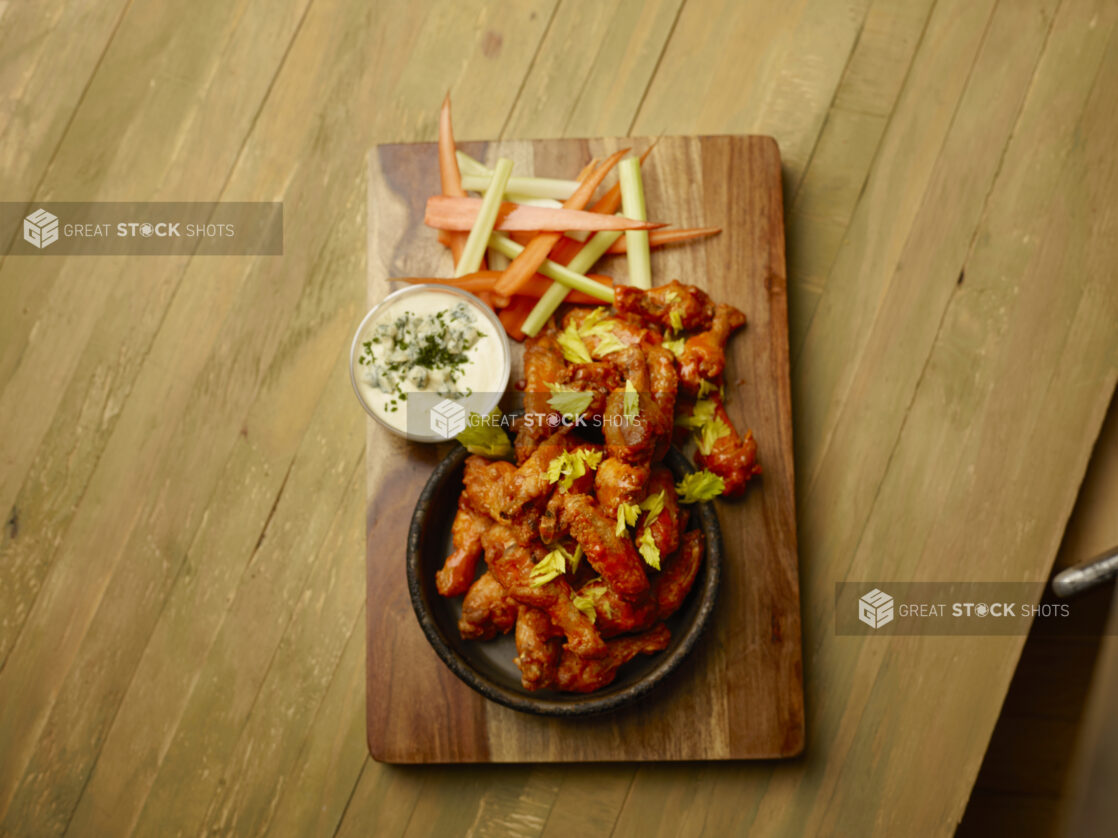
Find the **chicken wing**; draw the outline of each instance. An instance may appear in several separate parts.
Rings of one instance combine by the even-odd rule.
[[[664,455],[672,433],[672,417],[664,415],[650,393],[650,378],[645,354],[638,348],[630,347],[613,353],[611,359],[624,371],[626,383],[632,388],[620,387],[612,391],[607,398],[603,422],[603,432],[609,456],[619,458],[628,463],[645,464]],[[637,395],[637,410],[635,415],[626,416],[625,405],[626,399],[634,390]]]
[[[709,329],[687,338],[680,359],[680,383],[690,393],[697,392],[703,380],[713,381],[721,376],[725,366],[725,344],[731,333],[745,324],[746,318],[742,312],[730,305],[718,304]]]
[[[664,328],[678,326],[684,330],[705,329],[709,327],[715,312],[713,301],[705,292],[693,285],[683,285],[676,279],[667,284],[647,290],[631,286],[616,286],[614,306],[620,312],[633,313]],[[672,318],[674,311],[679,322],[673,325]]]
[[[663,620],[675,613],[681,605],[694,584],[705,550],[705,538],[701,530],[692,530],[683,534],[679,551],[663,564],[663,569],[654,582],[651,598],[654,602],[657,618]]]
[[[558,685],[561,690],[588,693],[612,683],[620,666],[639,654],[651,654],[667,648],[671,635],[666,625],[660,624],[645,633],[611,640],[607,645],[608,653],[599,660],[587,660],[565,651],[561,658],[558,671]]]
[[[516,620],[518,603],[510,597],[505,589],[490,572],[485,572],[470,587],[463,601],[461,616],[458,625],[461,636],[466,639],[489,640],[499,633],[503,634],[511,630]]]
[[[500,519],[506,520],[527,504],[545,497],[549,494],[553,485],[548,478],[548,468],[552,460],[563,452],[575,447],[575,443],[568,437],[568,429],[564,428],[542,441],[524,463],[518,467],[508,480],[508,497]]]
[[[616,522],[606,516],[590,496],[583,494],[567,494],[562,496],[560,519],[562,529],[568,531],[582,548],[589,563],[621,598],[633,600],[648,590],[649,582],[644,570],[642,561],[631,540],[626,536],[618,536],[615,531]]]
[[[598,361],[588,364],[571,364],[557,378],[557,385],[570,390],[591,393],[592,397],[590,404],[583,413],[587,421],[597,421],[601,419],[605,409],[606,398],[611,390],[624,386],[624,381],[617,366],[610,361]]]
[[[663,416],[670,418],[674,416],[679,381],[674,355],[662,346],[651,346],[644,349],[648,369],[651,394]]]
[[[594,489],[597,501],[606,517],[612,520],[616,518],[618,506],[622,503],[638,504],[644,499],[651,468],[647,465],[634,465],[614,457],[606,457],[595,472]]]
[[[663,509],[648,523],[642,521],[640,529],[635,535],[639,541],[645,529],[650,530],[652,539],[664,557],[668,556],[678,548],[680,537],[679,532],[680,514],[673,473],[663,465],[657,465],[652,468],[647,491],[648,497],[654,497],[663,491]]]
[[[563,575],[543,584],[534,585],[530,573],[535,563],[531,551],[520,543],[516,533],[506,526],[498,524],[490,528],[482,538],[486,561],[490,571],[512,597],[522,604],[535,606],[545,611],[552,622],[568,639],[564,647],[583,657],[602,657],[606,651],[604,643],[588,617],[575,607],[571,600],[571,588]]]
[[[436,586],[439,593],[447,597],[458,596],[466,592],[474,580],[477,564],[482,552],[481,541],[482,535],[492,522],[488,515],[478,512],[470,505],[467,493],[463,491],[459,496],[458,509],[451,528],[453,551],[446,559],[443,568],[436,573]]]
[[[514,446],[518,464],[524,463],[537,447],[555,428],[558,415],[549,404],[551,385],[555,385],[566,368],[566,363],[555,335],[554,325],[550,325],[547,329],[536,336],[526,339],[523,358],[524,368],[524,417],[519,424]]]
[[[680,607],[693,585],[704,555],[705,541],[702,530],[693,530],[682,535],[680,549],[662,562],[662,571],[654,576],[648,594],[633,602],[622,599],[600,578],[584,584],[577,592],[577,596],[586,598],[593,602],[596,615],[596,626],[601,636],[607,639],[624,633],[644,631],[657,621],[671,616]]]
[[[520,605],[515,630],[517,657],[513,660],[521,672],[521,682],[526,689],[533,691],[554,686],[557,679],[558,665],[562,651],[561,636],[545,612],[535,607]]]
[[[588,334],[582,331],[584,321],[590,316],[594,309],[580,306],[570,309],[563,318],[564,328],[572,324],[581,332],[583,341],[592,355],[597,356],[598,351],[607,336],[607,331],[622,344],[633,347],[650,344],[659,344],[662,339],[658,331],[649,327],[638,318],[625,315],[614,316],[601,321],[597,324],[600,329]]]
[[[612,590],[604,580],[599,578],[585,583],[577,592],[576,596],[584,598],[592,602],[596,615],[595,625],[602,637],[608,639],[622,634],[645,630],[655,622],[658,611],[655,597],[649,593],[633,601],[624,600]]]
[[[756,462],[757,447],[751,431],[746,431],[744,437],[739,435],[726,411],[721,398],[717,393],[712,393],[710,397],[715,403],[715,417],[725,423],[730,432],[715,440],[709,453],[704,455],[700,450],[695,452],[695,461],[698,466],[722,477],[725,485],[723,493],[723,497],[734,497],[742,494],[750,478],[761,472],[761,467]]]
[[[508,504],[508,484],[517,469],[513,464],[502,460],[490,460],[478,455],[470,455],[465,461],[463,481],[464,492],[472,508],[487,515],[494,520],[501,520],[502,512]]]

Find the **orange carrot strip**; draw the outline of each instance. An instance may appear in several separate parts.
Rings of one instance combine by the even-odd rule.
[[[569,237],[563,236],[552,249],[549,259],[565,266],[579,252],[585,244]],[[619,210],[621,202],[620,184],[619,182],[612,185],[608,191],[590,208],[591,212],[613,215]],[[655,140],[641,155],[640,160],[642,166],[656,144]]]
[[[391,281],[403,282],[411,284],[433,284],[450,286],[476,294],[492,291],[500,275],[500,271],[483,270],[458,278],[430,277],[392,277]],[[540,274],[534,274],[516,296],[541,297],[553,281]],[[601,305],[602,301],[581,292],[571,291],[566,301],[580,304]],[[597,274],[587,274],[588,278],[592,279],[608,287],[612,287],[613,278]],[[493,300],[494,306],[501,307],[509,305],[513,299],[509,296],[495,295]]]
[[[560,239],[562,232],[541,232],[524,249],[507,268],[495,287],[496,292],[504,294],[513,294],[535,273],[547,258],[552,248]],[[563,210],[580,210],[588,203],[594,192],[608,173],[622,158],[628,152],[628,148],[614,153],[604,163],[591,173],[586,175],[573,195],[563,203]]]
[[[498,316],[510,337],[518,341],[523,341],[524,335],[521,326],[536,303],[536,298],[518,295],[512,298],[511,304],[499,312]]]
[[[516,293],[536,297],[542,296],[552,284],[552,280],[539,274],[534,274]],[[572,302],[582,302],[595,305],[603,305],[602,301],[581,292],[571,291],[566,299]],[[611,277],[595,274],[587,274],[588,278],[592,279],[608,287],[612,287],[613,281]]]
[[[706,228],[666,229],[650,232],[650,247],[657,247],[682,243],[715,235],[721,232],[721,228],[711,227]],[[606,252],[612,254],[627,253],[626,239],[622,237],[615,241]]]
[[[502,202],[494,229],[504,231],[630,230],[634,229],[647,230],[658,229],[667,225],[663,223],[637,221],[621,217],[580,210],[543,207]],[[433,228],[454,231],[468,231],[472,226],[481,203],[481,198],[464,197],[430,196],[427,202],[424,223]]]
[[[466,193],[461,184],[461,178],[455,152],[455,144],[452,127],[450,96],[447,92],[440,113],[438,141],[438,154],[442,195],[456,197],[466,197]],[[454,263],[457,267],[468,234],[447,233],[445,239],[441,233],[439,240],[450,248]]]

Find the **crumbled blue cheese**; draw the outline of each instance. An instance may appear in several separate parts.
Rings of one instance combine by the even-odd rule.
[[[450,398],[460,398],[472,393],[471,387],[461,391],[457,385],[469,360],[466,353],[485,336],[478,326],[475,313],[464,303],[459,302],[451,308],[420,315],[407,309],[389,320],[376,325],[367,341],[363,341],[358,363],[365,368],[364,377],[369,386],[387,395],[385,410],[394,413],[398,408],[398,401],[407,399],[407,392],[422,390]]]

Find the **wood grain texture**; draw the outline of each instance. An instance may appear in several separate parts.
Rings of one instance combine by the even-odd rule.
[[[442,666],[416,624],[399,567],[411,508],[437,454],[433,449],[401,441],[370,421],[367,442],[369,507],[368,601],[369,743],[374,757],[391,762],[552,761],[655,759],[728,759],[790,756],[802,750],[803,736],[798,601],[780,161],[774,141],[760,137],[662,138],[645,172],[646,193],[651,214],[664,207],[678,225],[720,224],[724,234],[700,246],[669,249],[654,254],[654,275],[664,282],[674,276],[702,285],[717,299],[731,301],[748,313],[750,325],[733,343],[727,376],[731,412],[740,426],[754,429],[765,474],[743,501],[719,505],[726,550],[723,585],[710,634],[666,686],[640,705],[603,718],[563,722],[529,717],[484,701]],[[446,272],[447,259],[421,221],[425,197],[437,190],[437,169],[432,145],[379,146],[370,157],[370,227],[369,300],[378,300],[392,288],[387,277]],[[527,172],[574,172],[587,160],[628,144],[642,149],[650,140],[631,139],[510,142],[470,149],[478,155],[509,155]]]
[[[271,834],[549,836],[952,834],[989,737],[1021,643],[902,644],[896,652],[831,636],[833,583],[919,549],[896,573],[1045,574],[1114,374],[1114,168],[1115,4],[1106,0],[1016,3],[963,0],[526,0],[522,2],[378,0],[179,0],[157,3],[0,0],[0,177],[7,199],[284,200],[287,221],[283,259],[7,258],[0,269],[0,835],[200,834],[206,826]],[[798,479],[809,746],[802,759],[774,762],[401,767],[372,762],[365,741],[365,591],[341,593],[328,582],[362,578],[365,510],[347,505],[365,434],[340,358],[363,308],[366,275],[365,152],[377,143],[434,140],[438,102],[451,89],[460,138],[722,133],[774,135],[783,155],[798,469],[817,462],[814,490]],[[890,326],[908,293],[933,297],[964,275],[965,305],[908,311],[906,326]],[[974,213],[974,171],[995,184],[971,229],[953,222],[960,194]],[[905,338],[946,315],[952,322],[932,351]],[[1118,496],[1113,488],[1081,501],[1112,524]],[[1036,832],[1044,813],[1017,796],[1015,823]],[[913,423],[887,484],[881,478],[900,424]],[[856,551],[873,496],[882,496],[867,552]],[[348,615],[317,613],[304,598],[326,598]],[[912,539],[881,528],[890,518],[915,525]],[[1049,702],[1064,701],[1064,686],[1037,682]],[[926,389],[912,418],[904,394]],[[328,566],[299,577],[307,556]],[[941,535],[925,549],[914,530]],[[222,700],[236,671],[235,702]]]

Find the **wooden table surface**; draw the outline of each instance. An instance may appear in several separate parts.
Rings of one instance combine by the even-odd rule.
[[[1043,579],[1051,566],[1118,376],[1117,108],[1118,5],[1108,0],[866,0],[417,3],[400,0],[167,0],[163,2],[0,2],[0,193],[4,200],[279,200],[286,206],[283,257],[4,257],[0,266],[0,582],[0,832],[13,835],[237,834],[456,835],[949,834],[960,817],[1025,638],[835,637],[833,587],[840,579]],[[434,139],[438,104],[450,88],[460,138],[749,133],[774,135],[784,158],[807,719],[807,753],[797,761],[706,765],[390,768],[369,760],[364,739],[364,422],[345,373],[348,341],[362,313],[365,269],[365,155],[374,143]]]

